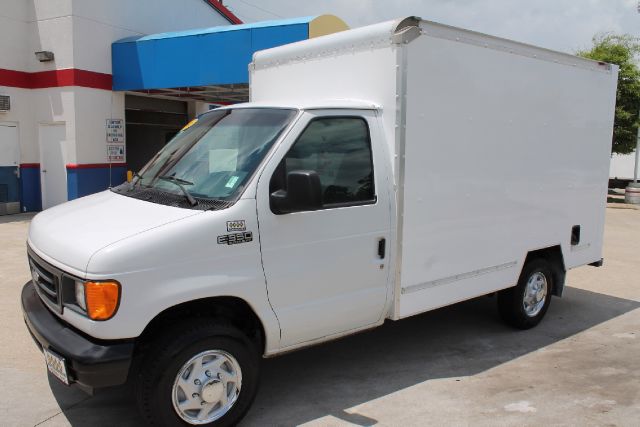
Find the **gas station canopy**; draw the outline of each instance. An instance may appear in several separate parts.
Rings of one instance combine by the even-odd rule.
[[[222,104],[248,101],[248,67],[254,52],[348,29],[344,21],[332,15],[282,20],[165,33],[122,39],[112,44],[113,90],[145,93],[166,96],[184,100],[190,99]]]

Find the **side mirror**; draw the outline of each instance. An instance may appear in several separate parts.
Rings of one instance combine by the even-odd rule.
[[[322,206],[322,193],[319,175],[314,171],[300,170],[288,172],[286,180],[287,182],[287,190],[280,190],[273,192],[270,196],[270,202],[271,210],[277,214],[282,214],[294,212],[319,210]]]

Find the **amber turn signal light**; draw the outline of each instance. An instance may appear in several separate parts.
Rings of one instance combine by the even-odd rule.
[[[114,316],[119,304],[120,290],[120,285],[117,281],[94,282],[85,282],[86,309],[87,315],[94,320],[107,320]]]

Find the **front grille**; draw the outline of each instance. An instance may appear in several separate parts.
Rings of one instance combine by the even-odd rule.
[[[42,300],[52,309],[61,313],[62,308],[60,291],[62,276],[60,271],[43,260],[29,250],[28,257],[33,281],[37,291]]]

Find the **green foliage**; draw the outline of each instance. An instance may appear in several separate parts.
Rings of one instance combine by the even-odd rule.
[[[634,57],[640,53],[640,44],[637,38],[627,35],[602,34],[593,37],[593,47],[587,51],[579,51],[578,55],[590,59],[615,64],[620,67],[619,74],[612,149],[613,153],[627,154],[635,151],[637,130],[640,123],[638,117],[640,106],[640,71]]]

